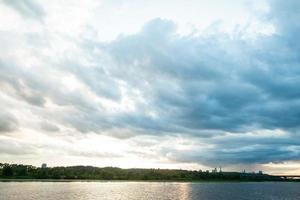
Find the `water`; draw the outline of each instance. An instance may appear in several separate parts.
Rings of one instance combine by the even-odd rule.
[[[195,183],[149,182],[0,182],[0,200],[87,200],[155,200],[180,200],[187,200],[191,199],[204,200],[255,200],[296,200],[300,199],[300,183],[279,183],[274,182],[252,183]]]

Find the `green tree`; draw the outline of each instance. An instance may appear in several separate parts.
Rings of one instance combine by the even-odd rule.
[[[13,176],[13,168],[11,166],[7,165],[6,164],[3,168],[2,175],[5,176]]]

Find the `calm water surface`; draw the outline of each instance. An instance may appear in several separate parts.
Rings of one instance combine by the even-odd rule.
[[[0,182],[0,199],[3,200],[85,200],[151,200],[168,200],[166,199],[175,200],[183,200],[196,199],[203,200],[207,199],[212,200],[232,200],[236,199],[241,200],[296,200],[300,200],[300,183],[277,183],[273,182],[261,183],[181,183],[159,182]]]

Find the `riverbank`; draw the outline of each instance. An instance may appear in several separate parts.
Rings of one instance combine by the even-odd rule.
[[[226,182],[230,183],[234,183],[253,182],[300,182],[300,180],[292,180],[270,181],[266,180],[264,181],[244,180],[99,180],[79,179],[12,179],[0,178],[0,182],[158,182],[177,183],[218,183],[218,182],[222,183],[226,183]]]

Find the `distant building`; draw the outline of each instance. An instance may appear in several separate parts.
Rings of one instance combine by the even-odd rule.
[[[47,164],[45,163],[44,162],[41,166],[41,168],[47,168]]]
[[[217,168],[214,168],[212,171],[212,173],[217,173]]]
[[[262,175],[264,173],[261,171],[259,171],[258,174]]]

